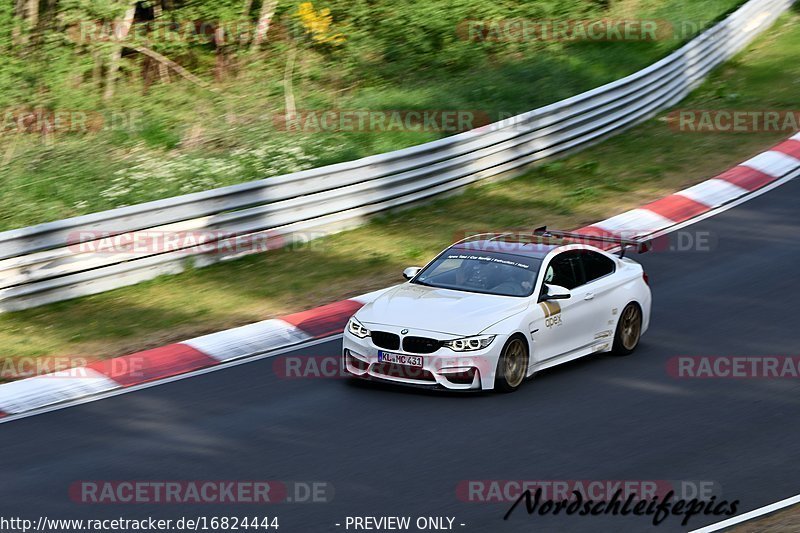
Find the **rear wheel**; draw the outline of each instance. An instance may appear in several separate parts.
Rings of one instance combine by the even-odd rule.
[[[638,345],[640,340],[643,320],[641,308],[635,303],[630,303],[624,309],[618,322],[612,352],[618,355],[627,355],[633,352]]]
[[[506,344],[498,361],[498,365],[495,377],[495,388],[502,392],[512,392],[518,389],[526,377],[529,357],[527,344],[521,336],[513,336]]]

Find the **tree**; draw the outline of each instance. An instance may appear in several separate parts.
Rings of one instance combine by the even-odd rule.
[[[108,71],[106,77],[106,84],[103,99],[110,100],[114,95],[117,78],[119,71],[123,48],[123,43],[127,38],[134,20],[138,2],[134,1],[129,3],[125,9],[123,17],[119,23],[114,23],[114,32],[113,40],[120,42],[114,45],[109,58]]]
[[[257,25],[254,34],[252,44],[252,49],[255,50],[263,43],[268,33],[271,22],[278,4],[277,0],[263,0]]]
[[[31,32],[37,27],[39,20],[39,0],[15,0],[15,17],[18,23],[15,26],[15,41],[19,44],[27,43]]]
[[[345,42],[345,37],[340,33],[332,32],[332,16],[328,8],[324,8],[317,11],[311,2],[303,2],[298,6],[298,10],[294,13],[294,17],[299,23],[299,35],[296,41],[308,40],[312,46],[337,46]],[[298,42],[293,42],[288,51],[283,83],[285,99],[285,113],[288,120],[292,120],[296,115],[296,106],[293,83],[294,73]]]

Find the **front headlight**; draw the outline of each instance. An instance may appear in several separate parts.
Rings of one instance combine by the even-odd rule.
[[[370,331],[366,328],[353,316],[348,323],[348,331],[352,334],[359,338],[364,338],[370,336]]]
[[[472,351],[483,349],[489,346],[495,338],[495,335],[480,335],[478,336],[474,336],[451,340],[443,343],[445,347],[457,352]]]

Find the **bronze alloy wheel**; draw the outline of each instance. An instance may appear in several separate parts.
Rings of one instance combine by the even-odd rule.
[[[639,342],[639,336],[642,331],[642,314],[638,307],[634,305],[629,305],[622,317],[622,344],[626,350],[633,350]]]
[[[620,320],[620,340],[623,348],[627,351],[632,351],[638,344],[641,332],[642,322],[642,315],[638,306],[630,304],[626,307]]]
[[[502,374],[508,389],[513,390],[520,386],[525,377],[527,366],[527,350],[523,341],[518,338],[512,338],[505,348],[502,359]]]

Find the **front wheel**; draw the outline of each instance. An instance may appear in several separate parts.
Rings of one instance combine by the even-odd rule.
[[[524,380],[526,376],[528,365],[528,348],[526,342],[520,336],[515,336],[508,341],[505,346],[498,361],[498,365],[495,378],[495,385],[496,389],[502,392],[512,392],[518,389]]]
[[[618,355],[627,355],[633,352],[638,345],[640,340],[643,320],[641,308],[635,303],[630,303],[624,309],[617,326],[612,352]]]

